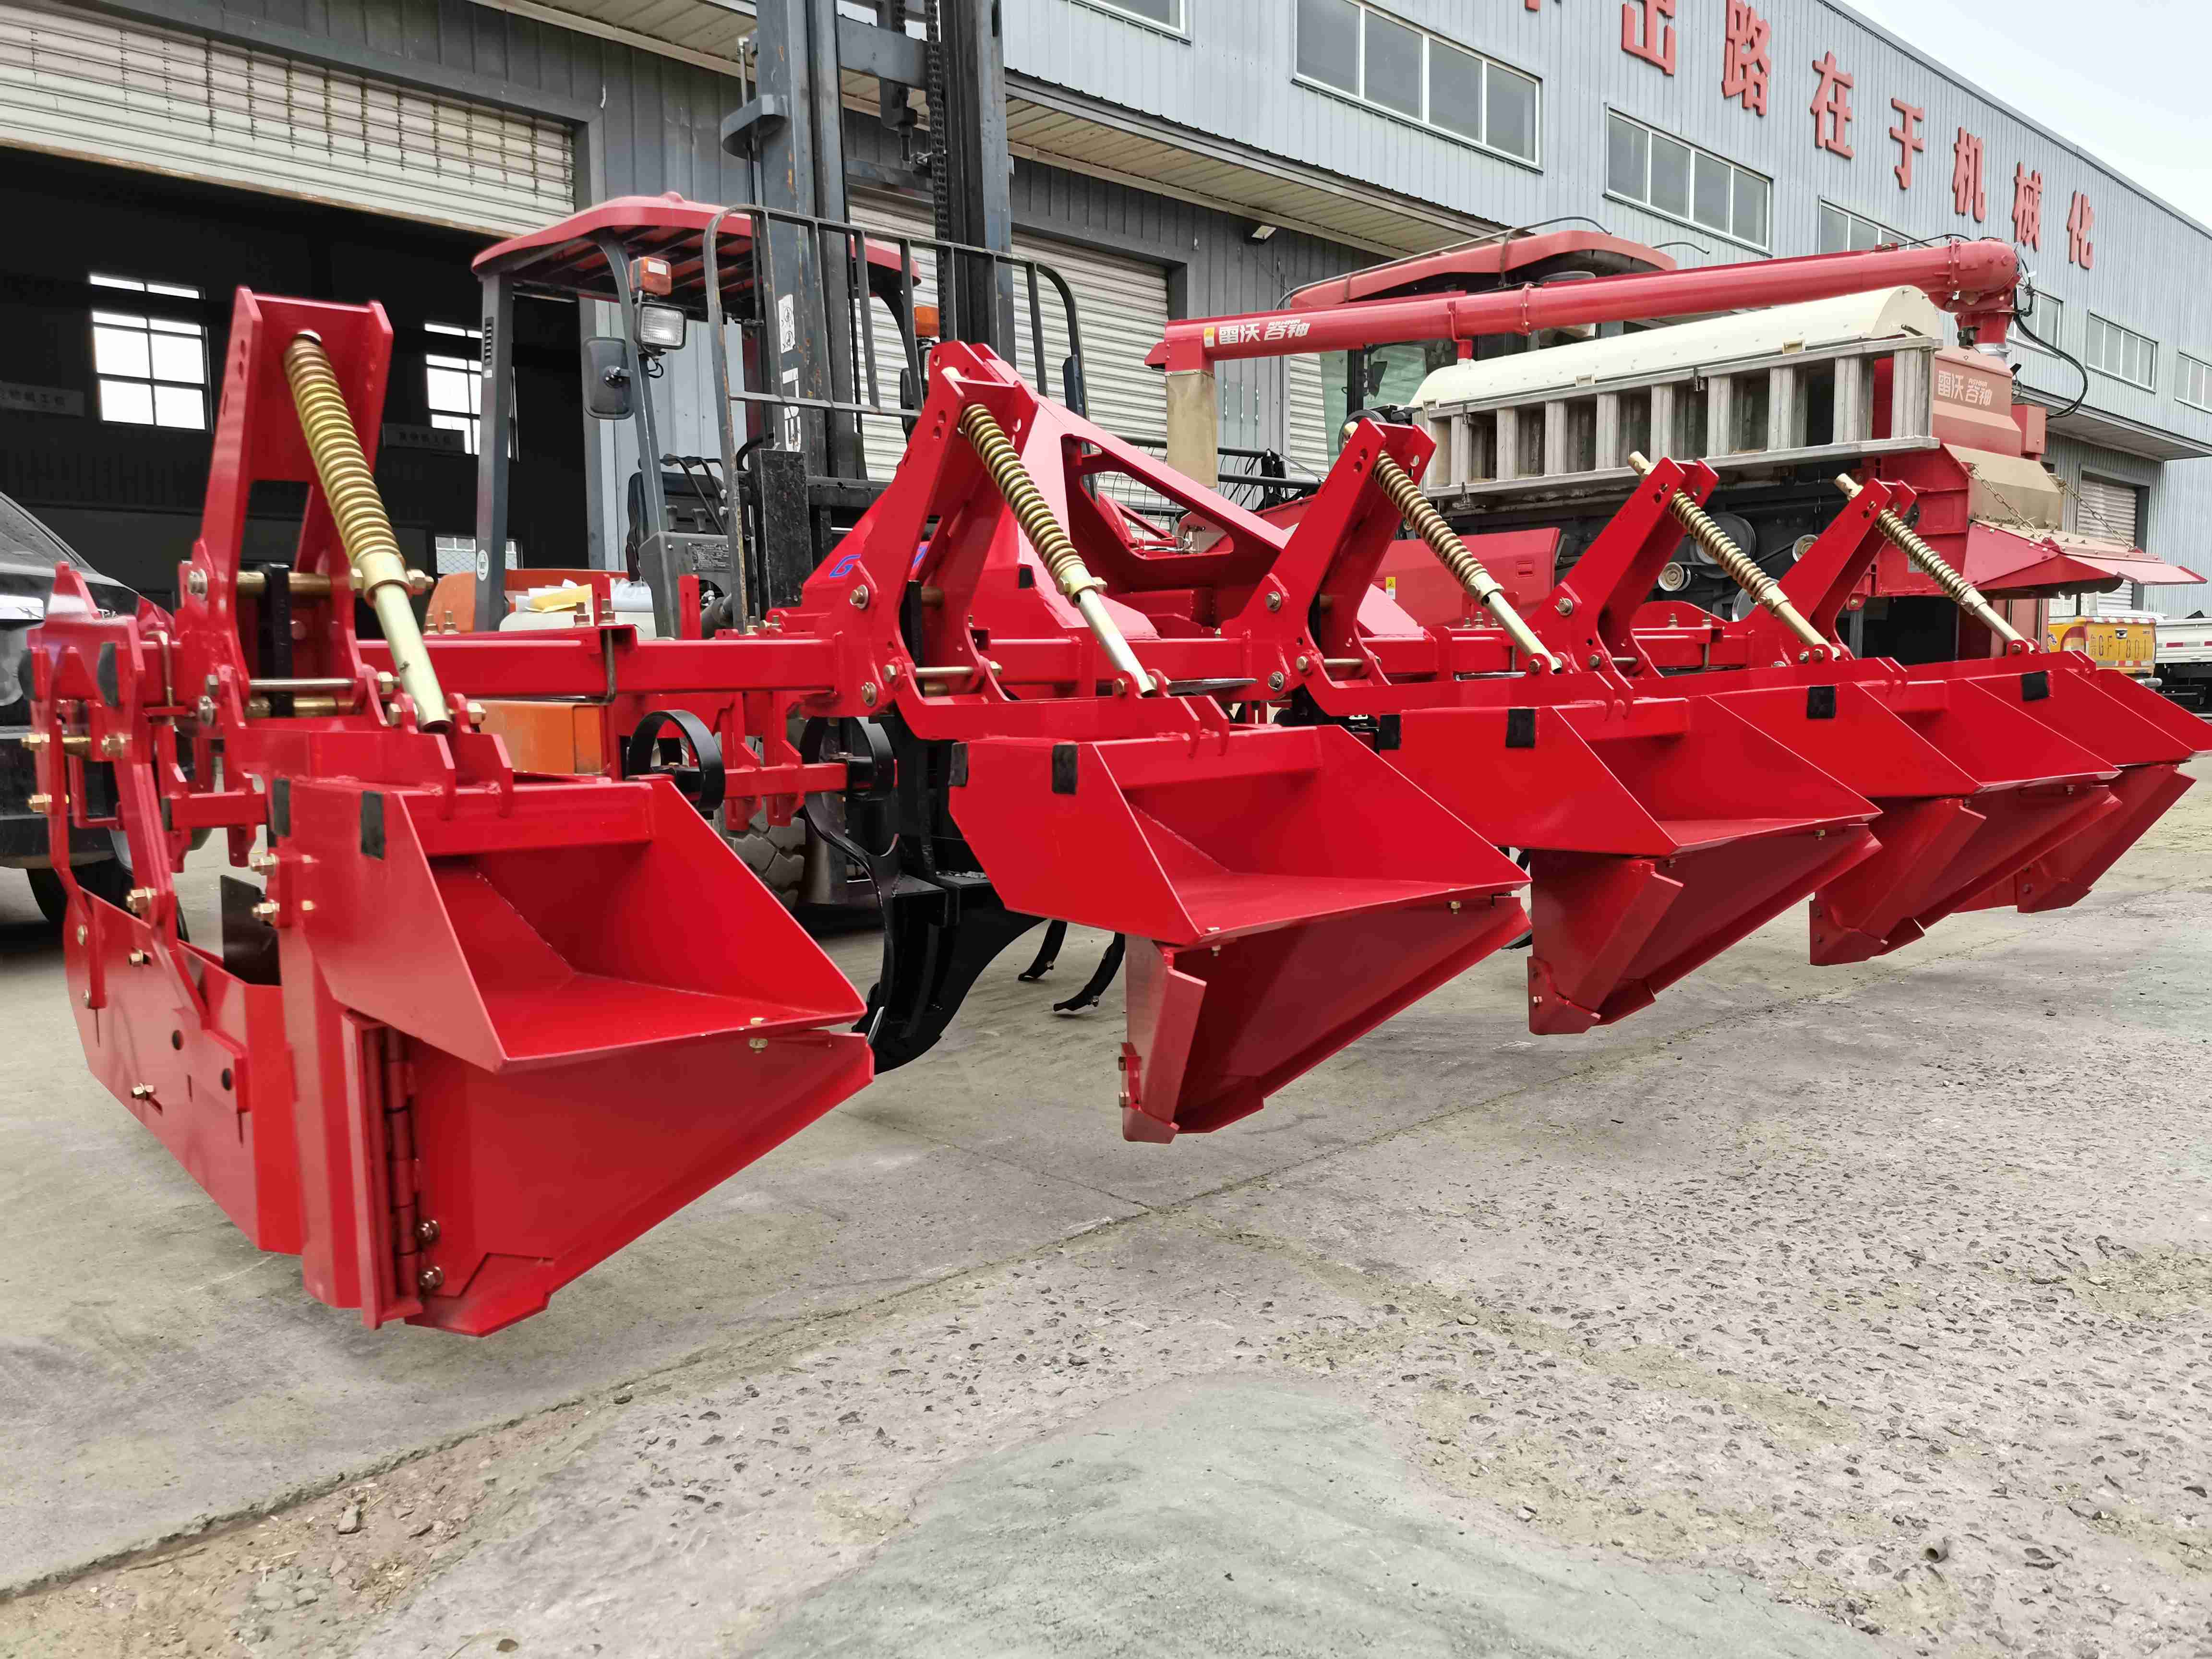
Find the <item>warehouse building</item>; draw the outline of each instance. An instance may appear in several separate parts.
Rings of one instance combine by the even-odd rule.
[[[1952,235],[2011,237],[2036,276],[2035,343],[2020,341],[2019,380],[2053,410],[2049,463],[2067,485],[2069,523],[2202,570],[2212,451],[2212,301],[2172,272],[2207,270],[2212,233],[1832,0],[1006,0],[1004,15],[1018,247],[1057,266],[1080,297],[1091,411],[1127,437],[1164,436],[1164,388],[1139,360],[1169,317],[1267,308],[1296,285],[1510,226],[1593,222],[1698,264]],[[747,163],[720,152],[720,122],[750,95],[748,9],[720,0],[125,0],[96,8],[0,0],[0,196],[16,229],[0,269],[0,489],[40,513],[112,574],[165,599],[195,531],[232,290],[240,285],[386,305],[396,336],[380,472],[410,557],[453,568],[472,551],[476,293],[466,260],[489,240],[611,195],[672,191],[702,200],[747,199]],[[525,304],[517,319],[514,540],[526,562],[563,565],[619,556],[618,501],[632,459],[581,416],[574,310]],[[1297,358],[1223,367],[1220,441],[1322,465],[1328,423],[1321,366]],[[848,118],[856,218],[896,230],[926,224],[927,204],[886,187],[902,158],[859,98]],[[713,412],[693,384],[672,385],[670,448],[710,450]],[[282,556],[284,501],[270,498],[267,556]],[[2201,589],[2124,596],[2186,611]]]

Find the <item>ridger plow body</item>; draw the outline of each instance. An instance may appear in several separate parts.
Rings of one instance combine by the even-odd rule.
[[[942,347],[912,444],[893,484],[780,627],[744,636],[638,641],[628,628],[422,639],[402,605],[382,601],[386,643],[355,639],[352,596],[401,598],[407,581],[369,477],[391,335],[380,310],[240,295],[206,515],[176,616],[101,617],[66,570],[36,644],[36,744],[50,821],[118,826],[146,882],[120,909],[73,885],[64,933],[69,985],[93,1068],[263,1248],[301,1253],[310,1291],[362,1315],[483,1334],[541,1309],[550,1292],[817,1117],[871,1079],[871,1038],[891,1064],[926,1048],[989,956],[1041,915],[1094,923],[1136,938],[1121,1091],[1133,1138],[1213,1128],[1526,928],[1516,867],[1346,730],[1240,725],[1176,664],[1139,669],[1018,458],[1054,414],[987,352]],[[702,817],[710,781],[733,799],[781,803],[843,794],[845,842],[878,877],[887,918],[884,975],[866,1006]],[[471,729],[471,698],[601,698],[637,742],[624,780],[517,775],[496,737]],[[182,937],[171,875],[198,828],[223,828],[241,861],[265,829],[267,896],[231,882],[220,952]],[[245,502],[257,481],[313,483],[294,574],[240,571]],[[987,581],[1016,582],[1019,515],[1047,550],[1025,639],[988,641],[959,625]],[[695,765],[655,767],[660,732],[682,732]],[[289,615],[283,675],[270,673],[270,611]],[[803,754],[786,737],[793,711],[811,720]],[[921,802],[915,817],[879,811],[902,791]],[[1235,510],[1180,485],[1196,510]]]
[[[1929,670],[1850,659],[1832,622],[1898,490],[1866,483],[1782,592],[1741,623],[1655,614],[1641,602],[1711,478],[1663,459],[1553,599],[1524,620],[1413,490],[1431,444],[1412,428],[1361,421],[1304,520],[1289,531],[1251,515],[1036,393],[988,349],[941,343],[897,474],[790,605],[755,631],[641,641],[624,626],[421,637],[370,471],[391,341],[381,310],[239,295],[205,518],[175,616],[101,617],[66,569],[34,649],[40,782],[52,828],[118,827],[145,881],[119,908],[70,884],[67,977],[93,1069],[263,1248],[299,1253],[311,1292],[363,1316],[483,1334],[538,1310],[554,1290],[934,1041],[985,964],[1040,918],[1094,924],[1131,941],[1118,1099],[1130,1139],[1218,1129],[1380,1021],[1531,928],[1530,1025],[1565,1032],[1615,1018],[1808,893],[1823,961],[1888,950],[1965,904],[2069,902],[2178,794],[2191,742],[2158,699],[2070,659],[2021,655]],[[721,839],[706,813],[807,819],[872,881],[885,919],[883,972],[865,1003]],[[476,700],[581,702],[628,739],[621,778],[522,773],[476,719]],[[1419,628],[1370,586],[1401,516],[1431,544],[1497,625]],[[194,832],[220,827],[268,888],[227,879],[220,950],[183,938],[172,878]],[[246,500],[266,480],[312,485],[290,570],[240,568]],[[1213,533],[1201,550],[1158,533],[1096,487],[1122,473]],[[354,596],[377,608],[386,640],[355,638]]]

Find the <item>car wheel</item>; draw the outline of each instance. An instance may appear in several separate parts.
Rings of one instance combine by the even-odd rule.
[[[58,927],[64,922],[67,908],[67,891],[59,877],[50,867],[33,867],[26,872],[34,899],[41,913],[50,924]]]

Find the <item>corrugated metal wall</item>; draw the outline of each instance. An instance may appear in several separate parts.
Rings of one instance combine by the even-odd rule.
[[[1677,73],[1670,76],[1620,48],[1620,3],[1518,6],[1495,0],[1390,0],[1380,9],[1541,77],[1540,164],[1534,168],[1294,82],[1296,0],[1259,4],[1190,0],[1186,39],[1145,27],[1079,0],[1025,0],[1007,9],[1008,68],[1217,136],[1499,222],[1522,223],[1585,214],[1695,264],[1756,257],[1725,238],[1606,197],[1605,123],[1609,106],[1774,179],[1772,253],[1816,252],[1820,203],[1826,198],[1914,239],[1955,234],[2011,239],[2014,163],[2043,174],[2042,240],[2027,258],[2046,288],[2066,304],[2066,346],[2078,354],[2090,310],[2160,342],[2159,390],[2148,393],[2100,374],[2091,389],[2092,407],[2212,441],[2212,416],[2179,405],[2172,397],[2177,348],[2212,361],[2212,292],[2170,275],[2212,264],[2212,234],[2154,202],[2081,152],[2011,115],[1830,0],[1757,0],[1770,27],[1768,111],[1763,117],[1720,96],[1725,9],[1719,0],[1685,0],[1674,25]],[[1850,160],[1815,148],[1810,105],[1820,81],[1811,65],[1830,51],[1851,77]],[[1984,220],[1955,213],[1952,191],[1954,138],[1962,126],[1984,141]],[[1900,191],[1893,173],[1893,97],[1926,111],[1911,191]],[[2094,270],[2068,264],[2067,212],[2077,189],[2094,204]],[[2072,370],[2055,374],[2070,396]]]

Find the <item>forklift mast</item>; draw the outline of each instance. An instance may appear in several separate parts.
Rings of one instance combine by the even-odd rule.
[[[724,151],[750,161],[750,203],[726,210],[663,259],[634,234],[599,233],[587,269],[519,270],[501,247],[477,263],[483,283],[483,432],[506,432],[510,415],[513,307],[518,289],[611,301],[620,316],[620,336],[586,343],[586,414],[632,423],[640,461],[630,490],[635,571],[652,592],[656,631],[670,637],[690,626],[678,595],[686,576],[730,596],[720,615],[740,627],[796,600],[799,587],[881,489],[869,477],[862,416],[910,416],[919,407],[926,338],[934,336],[983,344],[1016,360],[1015,287],[1024,274],[1038,386],[1081,404],[1080,340],[1072,292],[1050,269],[1012,257],[1011,155],[1006,143],[1002,39],[996,0],[875,0],[873,22],[838,15],[836,0],[759,0],[755,96],[720,124]],[[649,383],[659,374],[673,308],[707,322],[723,438],[719,483],[699,458],[663,455]],[[510,461],[504,444],[480,447],[475,629],[496,630],[507,611],[500,550],[507,544]],[[853,174],[932,200],[933,238],[927,243],[872,234],[850,222],[847,179]],[[882,124],[897,140],[902,165],[846,155],[842,92],[848,75],[874,79]],[[1054,386],[1045,367],[1040,283],[1054,289],[1071,356]],[[941,325],[918,331],[914,255],[932,252]],[[897,316],[905,362],[882,364],[870,319],[872,295]],[[726,312],[732,249],[750,254],[750,304]],[[747,334],[744,362],[731,364],[724,322],[739,322]],[[901,280],[886,283],[882,268],[895,246]],[[682,514],[671,511],[671,483],[685,487]],[[918,92],[930,112],[924,132],[912,103]]]

